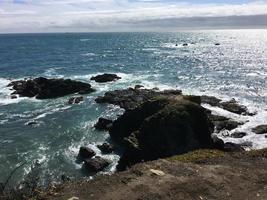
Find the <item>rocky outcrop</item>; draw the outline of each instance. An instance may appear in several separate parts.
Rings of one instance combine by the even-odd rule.
[[[114,150],[114,149],[113,145],[106,143],[101,144],[103,145],[97,145],[97,146],[101,151],[103,154],[109,154],[113,152]]]
[[[95,76],[90,79],[93,80],[96,82],[102,83],[115,81],[121,79],[121,77],[120,77],[115,74],[105,74],[107,73],[104,74]]]
[[[106,94],[102,97],[98,97],[96,100],[97,103],[107,103],[117,105],[126,110],[134,109],[135,108],[139,105],[153,98],[162,96],[167,97],[179,95],[181,95],[181,90],[169,90],[161,91],[146,89],[141,89],[127,88],[129,89],[121,90],[117,90],[104,93]]]
[[[267,125],[260,125],[256,127],[251,130],[256,134],[263,134],[267,133]]]
[[[241,105],[234,99],[233,99],[229,101],[222,101],[222,100],[212,96],[207,96],[203,95],[205,96],[201,96],[201,102],[207,104],[208,104],[212,106],[216,106],[233,113],[241,115],[247,115],[251,116],[256,114],[254,113],[249,112],[246,106],[242,105]]]
[[[231,137],[236,138],[242,138],[246,136],[248,134],[244,132],[235,132],[231,134]]]
[[[96,154],[93,150],[88,147],[80,147],[79,153],[78,155],[78,159],[83,161],[90,158],[94,157]]]
[[[74,104],[78,104],[82,102],[83,100],[84,102],[84,100],[83,96],[79,96],[81,97],[73,97],[68,100],[68,104],[71,104],[69,105]]]
[[[71,94],[78,93],[84,94],[86,93],[90,93],[94,91],[95,91],[91,86],[90,84],[72,80],[68,79],[49,79],[41,77],[38,78],[25,80],[15,81],[12,82],[8,85],[14,90],[16,91],[11,95],[16,94],[17,94],[23,97],[35,97],[38,99],[43,99],[56,98]]]
[[[127,111],[113,123],[113,127],[110,131],[111,138],[120,143],[125,147],[125,151],[119,162],[118,169],[126,169],[124,168],[143,160],[152,160],[166,157],[186,152],[194,149],[203,148],[211,148],[212,146],[211,131],[213,127],[206,114],[205,109],[198,104],[181,96],[174,98],[160,98],[148,101],[133,110]]]
[[[94,126],[97,130],[102,131],[107,131],[111,129],[113,122],[112,120],[107,119],[103,118],[99,118],[98,121]]]
[[[90,172],[97,172],[101,171],[106,168],[106,167],[110,165],[111,162],[101,157],[97,156],[96,157],[87,159],[84,160],[84,167]]]

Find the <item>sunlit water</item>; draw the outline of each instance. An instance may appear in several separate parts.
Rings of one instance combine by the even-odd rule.
[[[241,139],[232,139],[228,137],[232,132],[224,132],[220,134],[226,141],[243,142],[252,142],[252,148],[262,148],[267,147],[267,139],[262,135],[256,135],[251,132],[251,128],[267,122],[267,30],[249,30],[231,31],[209,31],[170,33],[112,33],[68,34],[42,34],[0,35],[0,182],[5,180],[8,174],[13,168],[21,163],[26,162],[26,165],[17,171],[13,181],[21,180],[25,174],[29,173],[30,167],[37,159],[41,164],[42,183],[58,180],[63,173],[73,178],[80,178],[86,176],[81,169],[81,165],[75,162],[79,147],[87,144],[101,154],[95,146],[109,139],[107,133],[95,131],[93,127],[99,116],[114,118],[123,110],[110,105],[99,105],[94,102],[95,97],[101,95],[106,91],[124,88],[140,84],[150,88],[157,87],[161,89],[174,88],[181,89],[187,94],[205,94],[218,96],[226,100],[233,98],[248,106],[251,111],[257,111],[257,115],[253,117],[238,116],[217,108],[210,108],[216,113],[240,120],[249,122],[242,126],[238,127],[238,131],[247,131],[249,135]],[[11,80],[39,76],[65,78],[69,78],[91,83],[97,92],[87,95],[84,103],[70,106],[66,104],[70,96],[49,100],[39,100],[24,98],[11,100],[9,96],[11,92],[6,86]],[[115,83],[99,84],[90,81],[91,76],[105,72],[116,73],[123,78]],[[105,171],[113,171],[119,155],[106,155],[106,157],[114,161],[112,166]],[[30,126],[24,125],[30,121],[38,121],[38,126]],[[215,47],[215,43],[222,44]],[[190,44],[184,47],[183,43]]]

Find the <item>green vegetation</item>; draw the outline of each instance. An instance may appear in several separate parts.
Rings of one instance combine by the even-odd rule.
[[[189,162],[196,162],[203,161],[214,158],[223,157],[225,156],[225,152],[219,151],[220,150],[206,149],[202,149],[194,151],[185,154],[173,156],[174,157],[167,158],[167,160],[172,161]]]

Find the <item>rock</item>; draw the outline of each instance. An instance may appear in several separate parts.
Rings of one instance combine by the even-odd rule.
[[[212,146],[211,132],[213,125],[209,120],[203,107],[196,103],[188,100],[181,96],[174,98],[159,98],[145,102],[141,105],[133,110],[126,111],[124,114],[115,121],[111,130],[110,131],[110,135],[112,139],[124,145],[125,150],[118,164],[118,169],[122,170],[131,165],[141,161],[152,160],[166,157],[187,152],[199,148],[211,148]]]
[[[250,114],[245,106],[241,105],[238,104],[235,99],[232,99],[232,100],[225,102],[220,103],[220,107],[228,111],[233,113],[246,115],[249,114],[250,116]]]
[[[41,77],[38,78],[18,81],[14,81],[9,84],[15,91],[13,94],[19,94],[20,96],[27,97],[35,97],[38,99],[43,99],[56,98],[75,93],[83,92],[84,93],[90,93],[96,90],[92,89],[90,84],[77,81],[75,81],[68,79],[49,79]]]
[[[92,158],[84,160],[84,164],[85,168],[91,172],[97,172],[101,171],[105,168],[110,165],[110,161],[107,160],[98,156],[94,157],[96,158]]]
[[[167,97],[181,95],[181,90],[170,90],[160,91],[145,89],[139,89],[127,88],[129,89],[121,90],[117,90],[104,93],[106,94],[102,97],[98,97],[96,100],[97,103],[107,103],[117,105],[126,110],[130,110],[135,108],[139,105],[147,101],[156,97],[160,97],[162,96]]]
[[[256,134],[263,134],[267,133],[267,125],[260,125],[256,127],[251,130]]]
[[[103,131],[107,131],[110,130],[110,129],[112,126],[113,121],[108,119],[103,118],[99,118],[98,121],[94,126],[97,130]]]
[[[219,43],[215,43],[215,46],[219,46],[221,44]]]
[[[224,144],[224,151],[229,152],[238,152],[245,151],[245,150],[241,145],[229,142],[228,142]]]
[[[189,45],[186,43],[183,44],[184,47]]]
[[[26,123],[24,124],[28,126],[34,126],[39,124],[35,121],[30,121]]]
[[[142,85],[135,85],[134,89],[140,89],[145,87]]]
[[[97,146],[101,151],[102,153],[107,154],[112,153],[114,151],[114,147],[110,144],[106,143],[101,144],[103,145],[97,145]]]
[[[97,154],[91,149],[87,147],[80,147],[79,153],[78,156],[79,159],[83,160],[91,158]]]
[[[243,124],[244,123],[233,121],[235,120],[228,119],[230,120],[220,121],[215,121],[214,124],[218,133],[219,131],[223,130],[228,130],[230,131],[238,127],[238,126]]]
[[[61,180],[63,183],[71,181],[70,177],[67,176],[63,174],[61,177]]]
[[[248,134],[244,132],[235,132],[231,134],[231,137],[236,138],[242,138],[246,136]]]
[[[164,176],[166,174],[164,172],[160,170],[150,169],[150,172],[154,175],[160,176]]]
[[[94,80],[96,82],[102,83],[114,81],[121,79],[121,77],[120,77],[115,74],[108,74],[104,73],[106,74],[98,75],[96,76],[91,78],[91,80]]]
[[[205,104],[208,104],[212,106],[219,106],[221,101],[222,101],[222,100],[212,96],[208,96],[205,95],[201,96],[201,102]]]
[[[222,116],[215,115],[208,113],[208,116],[209,118],[213,123],[217,132],[220,132],[222,130],[229,130],[229,131],[234,129],[238,127],[238,126],[243,124],[242,122],[238,122],[226,117]]]
[[[11,99],[16,99],[19,98],[15,95],[11,95]]]
[[[77,197],[72,197],[67,200],[79,200],[79,198]]]
[[[78,104],[83,101],[84,101],[84,100],[83,96],[79,96],[81,97],[73,97],[69,99],[68,104]]]
[[[213,144],[213,148],[220,150],[224,150],[224,141],[222,139],[218,138],[219,137],[213,134],[212,136]]]

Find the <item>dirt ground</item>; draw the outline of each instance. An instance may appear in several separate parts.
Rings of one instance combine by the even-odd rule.
[[[267,200],[267,150],[229,154],[193,160],[177,157],[138,164],[126,171],[109,175],[98,176],[94,181],[84,182],[70,182],[45,191],[42,195],[41,199],[52,200],[112,200],[183,200],[187,199],[190,200]]]

